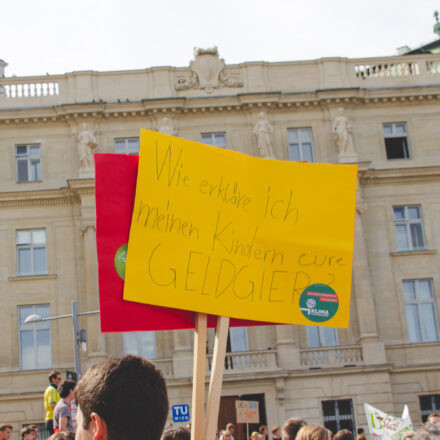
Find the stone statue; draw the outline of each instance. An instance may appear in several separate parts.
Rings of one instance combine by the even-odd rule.
[[[268,121],[264,112],[260,112],[258,116],[258,120],[254,126],[253,133],[257,138],[257,144],[260,156],[268,158],[274,158],[274,155],[271,142],[271,134],[273,131],[273,127]]]
[[[171,122],[168,117],[163,117],[159,122],[159,132],[162,133],[169,135],[175,135],[175,131],[171,124]]]
[[[339,151],[339,158],[346,157],[354,158],[357,156],[354,149],[352,133],[352,126],[349,120],[344,114],[344,109],[339,107],[338,111],[338,115],[335,119],[333,123],[332,129],[336,143],[338,147]]]
[[[96,149],[97,145],[96,139],[93,132],[88,128],[88,123],[82,123],[79,133],[76,137],[78,142],[78,148],[81,165],[82,169],[90,170],[94,170],[93,155],[93,151]]]

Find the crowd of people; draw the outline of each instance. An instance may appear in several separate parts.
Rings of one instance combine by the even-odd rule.
[[[130,440],[144,438],[150,440],[191,440],[191,426],[181,427],[165,426],[169,408],[166,386],[162,373],[152,362],[137,356],[128,355],[121,357],[108,359],[90,368],[78,383],[67,379],[61,384],[61,375],[57,370],[49,374],[49,385],[44,394],[44,402],[46,413],[46,428],[51,434],[48,440]],[[282,427],[276,426],[271,429],[270,439],[268,426],[262,425],[245,440],[354,440],[353,432],[344,429],[334,434],[325,427],[307,424],[305,420],[295,417],[287,420]],[[414,432],[406,432],[402,440],[440,440],[440,414],[434,413],[428,417],[427,422]],[[21,440],[37,440],[39,436],[38,427],[30,424],[20,431]],[[217,432],[215,440],[235,440],[235,425],[229,422],[223,431]],[[0,440],[10,440],[13,428],[11,424],[0,424]],[[75,433],[71,406],[74,398],[77,406]],[[359,429],[355,440],[366,440],[363,430]]]

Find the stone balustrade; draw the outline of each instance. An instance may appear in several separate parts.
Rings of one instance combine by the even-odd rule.
[[[59,82],[53,81],[37,81],[35,82],[23,82],[5,83],[2,87],[2,93],[3,97],[7,99],[22,98],[29,98],[51,96],[59,96]]]
[[[226,353],[224,374],[235,374],[247,372],[264,371],[272,371],[278,369],[276,361],[276,350],[267,350],[263,351],[250,351],[242,352]],[[207,364],[207,375],[212,367],[212,354],[208,355]]]
[[[267,63],[261,62],[248,62],[226,66],[229,78],[241,78],[220,83],[216,89],[208,91],[192,84],[188,79],[193,73],[190,67],[153,67],[148,69],[111,72],[82,71],[56,75],[25,77],[8,77],[0,78],[0,109],[23,107],[33,107],[37,105],[63,105],[67,103],[95,103],[94,113],[101,111],[99,103],[110,103],[122,108],[126,104],[138,111],[149,109],[148,100],[169,98],[176,110],[189,105],[185,98],[206,97],[226,94],[231,97],[238,93],[241,99],[226,105],[249,103],[255,101],[255,92],[271,92],[271,105],[299,99],[297,95],[291,95],[291,92],[299,93],[303,92],[311,99],[327,99],[322,93],[335,88],[360,88],[421,85],[438,83],[440,72],[440,54],[423,54],[417,55],[354,59],[342,58],[324,58],[316,60]],[[145,85],[159,83],[162,87],[149,87]],[[186,78],[185,87],[180,87],[182,78]],[[310,91],[317,91],[316,95],[310,97]],[[138,107],[133,107],[134,102],[139,103]],[[234,89],[235,82],[240,85]]]
[[[301,367],[306,369],[315,368],[340,367],[360,365],[363,364],[362,350],[361,345],[355,345],[353,346],[344,346],[326,347],[301,349],[300,352]]]

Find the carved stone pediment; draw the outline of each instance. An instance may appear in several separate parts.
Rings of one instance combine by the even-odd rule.
[[[191,73],[189,75],[177,77],[177,81],[175,85],[176,90],[203,89],[208,93],[212,93],[214,89],[221,87],[243,87],[243,81],[226,74],[225,69],[225,63],[223,59],[220,59],[217,47],[205,49],[194,48],[194,60],[190,62]]]

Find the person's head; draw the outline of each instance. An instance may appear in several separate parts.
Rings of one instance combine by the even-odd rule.
[[[35,439],[38,439],[39,435],[38,427],[37,426],[33,424],[34,425],[29,425],[29,429],[30,428],[34,431],[35,437]]]
[[[323,427],[315,425],[306,425],[301,428],[297,433],[296,440],[332,440],[332,435],[331,431]]]
[[[427,423],[433,424],[438,423],[440,423],[440,413],[432,413],[428,416],[427,421]]]
[[[57,433],[56,433],[52,435],[47,439],[49,440],[75,440],[75,433],[70,431],[64,432],[65,431]]]
[[[352,432],[346,429],[343,429],[339,431],[333,436],[333,440],[353,440],[353,436]]]
[[[259,435],[259,432],[255,431],[254,430],[251,434],[251,440],[260,440],[258,439]]]
[[[363,432],[365,432],[363,428],[358,428],[357,430],[357,434],[360,435],[365,433]]]
[[[427,423],[423,425],[416,431],[415,436],[415,440],[440,440],[440,423]]]
[[[61,385],[59,389],[59,394],[62,399],[72,399],[74,394],[74,390],[76,386],[76,381],[70,380],[65,380]]]
[[[9,440],[10,437],[13,429],[12,425],[8,424],[1,424],[0,427],[0,439],[3,440]]]
[[[191,439],[191,435],[189,431],[185,428],[181,427],[177,428],[175,428],[167,430],[166,429],[162,435],[161,440],[189,440]]]
[[[413,431],[407,431],[403,436],[402,440],[414,440],[416,436],[416,433]]]
[[[261,425],[259,428],[259,433],[264,435],[265,437],[268,433],[268,427],[265,425]]]
[[[282,430],[282,439],[285,440],[295,440],[296,437],[298,432],[303,426],[307,425],[307,424],[303,419],[296,417],[295,417],[288,419],[284,424]]]
[[[147,436],[151,440],[160,440],[168,413],[168,399],[165,381],[159,369],[151,362],[138,356],[126,355],[126,356],[108,359],[90,368],[78,383],[75,390],[75,398],[78,409],[76,419],[77,423],[76,440],[129,440],[143,436]]]
[[[279,426],[276,426],[272,428],[271,432],[273,436],[273,437],[277,438],[281,438],[281,430]]]
[[[28,426],[26,427],[25,427],[20,431],[21,439],[24,440],[34,440],[35,438],[35,434],[33,430],[33,429]]]
[[[233,435],[235,431],[235,425],[232,423],[228,423],[226,426],[226,432],[231,434]]]
[[[190,433],[191,433],[191,423],[189,423],[187,424],[185,429]]]
[[[59,371],[55,370],[54,370],[50,372],[48,376],[49,382],[50,383],[56,386],[58,386],[62,379],[61,377],[61,373]]]

